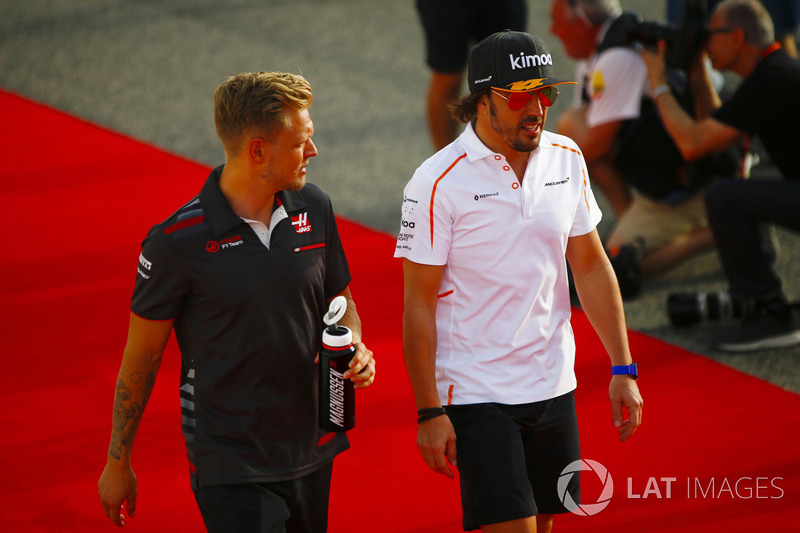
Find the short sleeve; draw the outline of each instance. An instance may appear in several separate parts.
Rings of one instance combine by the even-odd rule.
[[[755,83],[752,78],[743,81],[732,97],[712,114],[713,118],[727,125],[751,134],[758,134],[765,125],[771,125],[781,121],[781,106],[767,105],[779,101],[778,95],[769,94],[774,86],[766,83]],[[755,106],[752,102],[764,102],[764,105]],[[777,114],[773,110],[778,110]]]
[[[446,265],[452,239],[452,229],[453,223],[452,210],[448,208],[448,201],[440,188],[441,178],[432,183],[419,169],[405,189],[402,210],[401,227],[397,239],[395,257],[406,258],[416,263],[431,265]]]
[[[349,285],[351,278],[348,264],[345,253],[338,230],[338,228],[333,209],[329,199],[327,199],[328,204],[327,208],[328,212],[327,232],[326,237],[326,264],[324,286],[324,293],[326,298],[332,298],[338,295]]]
[[[597,203],[591,187],[591,184],[585,162],[582,155],[576,154],[581,173],[580,196],[577,206],[572,226],[569,233],[569,237],[581,236],[589,233],[596,228],[602,217],[602,213]]]
[[[181,262],[169,244],[168,239],[159,226],[153,226],[142,244],[142,250],[139,256],[137,276],[131,304],[131,311],[143,318],[151,320],[165,320],[177,318],[189,289],[189,282]]]
[[[600,54],[593,66],[589,70],[587,80],[587,90],[591,100],[586,123],[591,127],[614,121],[633,119],[639,116],[642,98],[647,86],[647,71],[643,59],[636,51],[626,48],[612,48]]]

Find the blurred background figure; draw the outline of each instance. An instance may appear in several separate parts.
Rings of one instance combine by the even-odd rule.
[[[725,0],[716,7],[709,24],[708,54],[715,69],[737,74],[743,80],[729,101],[721,102],[710,83],[705,61],[697,61],[699,69],[693,69],[692,76],[705,85],[705,92],[716,108],[711,115],[696,122],[681,108],[667,84],[665,60],[666,44],[660,41],[657,51],[645,49],[643,53],[658,108],[669,132],[687,159],[693,159],[751,136],[757,136],[784,179],[762,179],[720,180],[709,187],[705,198],[711,226],[721,261],[728,279],[731,296],[746,303],[740,327],[719,339],[716,347],[728,351],[747,351],[800,344],[800,318],[787,301],[780,278],[774,268],[777,253],[766,230],[769,224],[776,224],[800,233],[800,158],[797,151],[795,130],[800,117],[800,64],[783,50],[781,43],[776,41],[772,21],[765,7],[756,0]]]
[[[785,51],[790,57],[797,58],[798,54],[795,35],[800,25],[800,0],[760,0],[767,10],[773,21],[776,41],[781,43]],[[667,0],[667,18],[669,23],[676,24],[685,16],[685,0]],[[706,0],[707,13],[712,13],[721,0]]]
[[[578,62],[576,76],[579,84],[574,108],[562,114],[558,122],[558,132],[572,138],[581,147],[592,181],[607,199],[616,216],[615,224],[605,242],[624,297],[632,297],[639,293],[644,278],[660,274],[701,252],[713,249],[713,238],[707,221],[702,192],[714,178],[732,176],[738,171],[739,162],[737,158],[706,158],[695,164],[687,163],[664,128],[653,101],[653,95],[647,82],[647,69],[636,47],[652,33],[658,34],[664,26],[642,21],[635,13],[623,12],[619,0],[553,0],[551,7],[551,32],[561,39],[566,53]],[[674,83],[684,94],[683,105],[699,116],[706,116],[712,109],[703,102],[697,102],[685,82],[687,74],[676,69]]]
[[[459,133],[459,124],[451,115],[449,104],[460,95],[469,52],[473,45],[494,33],[506,29],[525,31],[527,20],[527,0],[415,0],[425,36],[426,52],[426,61],[431,70],[431,75],[427,99],[427,112],[430,135],[436,152],[452,142]]]

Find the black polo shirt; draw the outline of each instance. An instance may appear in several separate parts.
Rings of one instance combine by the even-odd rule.
[[[765,56],[755,68],[751,75],[744,79],[729,101],[725,103],[712,114],[714,118],[726,124],[760,138],[766,150],[785,177],[792,179],[800,179],[800,158],[798,154],[796,128],[800,120],[800,63],[790,57],[783,49],[778,49]]]
[[[299,191],[281,191],[276,198],[288,216],[273,226],[269,250],[247,223],[235,214],[218,186],[222,165],[212,171],[200,194],[163,222],[153,227],[143,243],[131,308],[136,315],[152,320],[175,319],[174,328],[182,356],[180,393],[185,436],[193,486],[295,479],[313,471],[349,446],[345,435],[323,434],[317,422],[318,373],[314,360],[321,342],[323,316],[327,299],[336,296],[349,285],[350,275],[328,195],[310,183]]]

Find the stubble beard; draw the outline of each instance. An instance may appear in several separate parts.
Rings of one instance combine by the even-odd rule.
[[[541,129],[539,135],[531,139],[525,139],[520,137],[519,129],[525,124],[534,123],[540,123],[543,129],[544,120],[532,120],[530,116],[526,116],[521,119],[518,124],[512,127],[503,123],[498,119],[494,102],[490,98],[489,105],[490,125],[504,140],[509,147],[518,152],[524,153],[533,151],[538,148],[541,135]]]

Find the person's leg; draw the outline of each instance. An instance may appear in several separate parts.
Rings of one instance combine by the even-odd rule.
[[[678,236],[665,246],[647,253],[642,260],[642,272],[645,279],[655,277],[668,271],[680,264],[702,253],[711,251],[714,247],[713,235],[709,227],[703,227]]]
[[[417,0],[416,5],[424,33],[426,49],[426,62],[431,70],[431,75],[426,100],[426,111],[431,139],[437,151],[453,141],[457,135],[458,123],[452,117],[448,106],[459,94],[468,57],[470,22],[471,13],[474,9],[474,2],[462,2],[462,0]]]
[[[286,533],[323,533],[327,532],[329,505],[329,500],[332,472],[332,463],[329,463],[318,470],[294,482],[289,518],[286,522]]]
[[[698,254],[713,249],[714,243],[713,236],[708,225],[702,192],[676,205],[672,205],[654,201],[639,194],[635,198],[631,207],[619,220],[606,241],[606,247],[609,251],[615,271],[619,270],[615,263],[616,251],[628,246],[635,245],[640,256],[641,275],[646,278],[654,277],[672,268]],[[620,279],[621,289],[625,279]]]
[[[552,528],[554,515],[570,512],[561,498],[567,499],[564,494],[560,494],[558,485],[565,468],[581,458],[579,432],[573,391],[544,402],[544,408],[539,416],[535,411],[522,412],[516,419],[522,428],[523,446],[525,447],[527,475],[532,488],[538,511],[537,518],[538,531],[548,533]],[[575,472],[564,488],[573,502],[580,505],[580,472]]]
[[[502,527],[516,527],[520,524],[535,524],[536,505],[526,471],[524,450],[519,426],[512,417],[501,410],[502,405],[483,404],[452,406],[445,408],[455,428],[457,439],[458,465],[461,493],[464,531],[469,531],[478,529],[503,531]]]
[[[286,533],[284,522],[291,516],[286,501],[279,495],[258,484],[239,484],[235,485],[205,486],[198,487],[195,496],[208,533],[228,533],[232,531],[244,533]]]
[[[766,224],[774,223],[800,232],[800,211],[796,208],[800,200],[800,181],[723,180],[711,185],[706,194],[708,214],[722,264],[728,278],[731,295],[744,302],[744,314],[741,327],[722,336],[716,344],[720,350],[740,352],[789,346],[800,344],[800,319],[788,304],[782,290],[781,281],[774,268],[776,254]]]
[[[703,194],[699,193],[676,206],[663,206],[655,215],[660,220],[661,231],[655,246],[648,246],[644,253],[642,261],[642,271],[645,278],[653,277],[663,273],[675,267],[685,261],[704,252],[711,251],[714,247],[713,235],[708,224]],[[645,237],[645,242],[651,242],[655,239],[651,237]]]
[[[463,78],[463,72],[447,73],[432,71],[427,96],[427,112],[430,135],[436,151],[440,150],[449,144],[457,137],[459,124],[452,116],[448,105],[459,96],[461,86]]]
[[[707,191],[705,197],[709,220],[723,267],[729,280],[731,293],[740,298],[773,298],[781,294],[781,282],[774,268],[776,256],[771,239],[764,224],[774,223],[795,231],[800,231],[800,181],[742,180],[719,180],[711,185]]]
[[[537,516],[529,517],[516,520],[498,523],[482,525],[480,530],[486,533],[537,533],[538,515]]]

